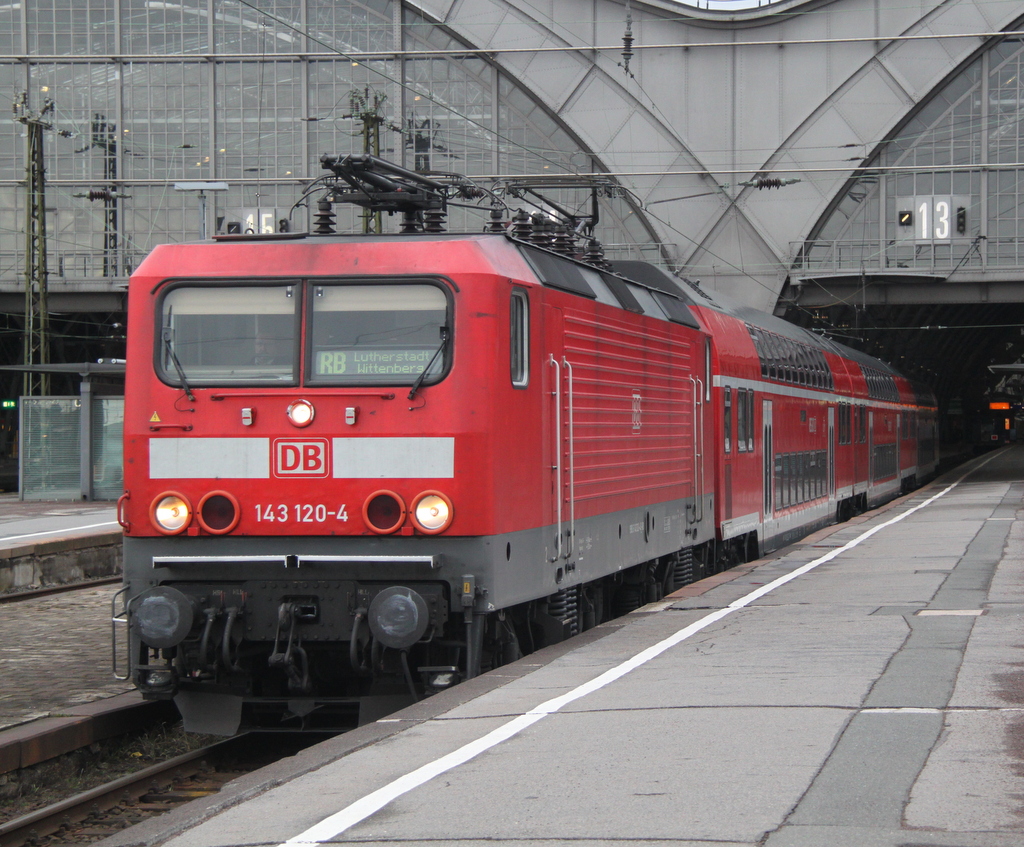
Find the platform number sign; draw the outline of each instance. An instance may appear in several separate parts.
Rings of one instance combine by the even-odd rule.
[[[901,239],[922,242],[947,241],[958,235],[964,235],[966,231],[968,198],[939,195],[897,199],[897,222]]]

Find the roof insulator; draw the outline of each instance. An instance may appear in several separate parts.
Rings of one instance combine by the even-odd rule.
[[[314,234],[322,234],[327,235],[336,233],[335,224],[335,215],[333,211],[333,205],[331,201],[325,199],[317,202],[317,211],[314,217],[314,223],[313,230]]]

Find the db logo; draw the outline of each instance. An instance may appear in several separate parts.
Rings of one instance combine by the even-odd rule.
[[[277,439],[274,443],[274,468],[275,476],[295,476],[326,477],[329,473],[329,451],[327,439],[293,440]]]

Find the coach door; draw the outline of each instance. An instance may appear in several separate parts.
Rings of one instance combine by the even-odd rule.
[[[896,413],[896,450],[895,469],[896,483],[902,487],[903,449],[904,439],[902,426],[901,426],[903,418],[901,413]]]
[[[867,486],[869,493],[874,484],[875,476],[874,435],[874,412],[870,410],[867,413]]]
[[[763,435],[762,439],[763,453],[762,467],[763,471],[763,512],[765,523],[773,514],[773,496],[774,486],[773,482],[774,464],[772,409],[772,400],[763,400]]]

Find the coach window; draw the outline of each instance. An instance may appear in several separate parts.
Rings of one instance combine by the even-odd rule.
[[[796,342],[792,342],[793,347],[794,381],[796,385],[806,385],[806,378],[805,365],[803,355],[803,349],[801,345]]]
[[[768,377],[769,373],[769,366],[770,352],[766,341],[759,328],[752,328],[751,331],[755,340],[755,346],[760,362],[761,371],[762,377]]]
[[[731,451],[732,410],[732,398],[731,387],[727,386],[724,389],[724,412],[723,419],[724,441],[724,452],[728,455]]]
[[[384,284],[369,284],[310,285],[309,308],[307,382],[311,384],[355,385],[429,385],[441,379],[451,358],[450,328],[446,293],[440,286],[428,283]]]
[[[171,287],[161,299],[156,356],[159,376],[167,383],[177,385],[185,381],[188,385],[261,384],[293,384],[296,380],[299,288],[297,284],[262,286],[189,285]]]
[[[747,449],[749,453],[754,451],[755,394],[753,389],[748,389],[746,397],[747,401]]]
[[[527,386],[529,379],[529,305],[527,293],[521,289],[514,289],[511,296],[510,321],[510,346],[511,380],[514,387],[521,388]]]
[[[783,342],[785,346],[786,381],[792,384],[797,384],[798,380],[797,346],[791,339],[784,339]]]

